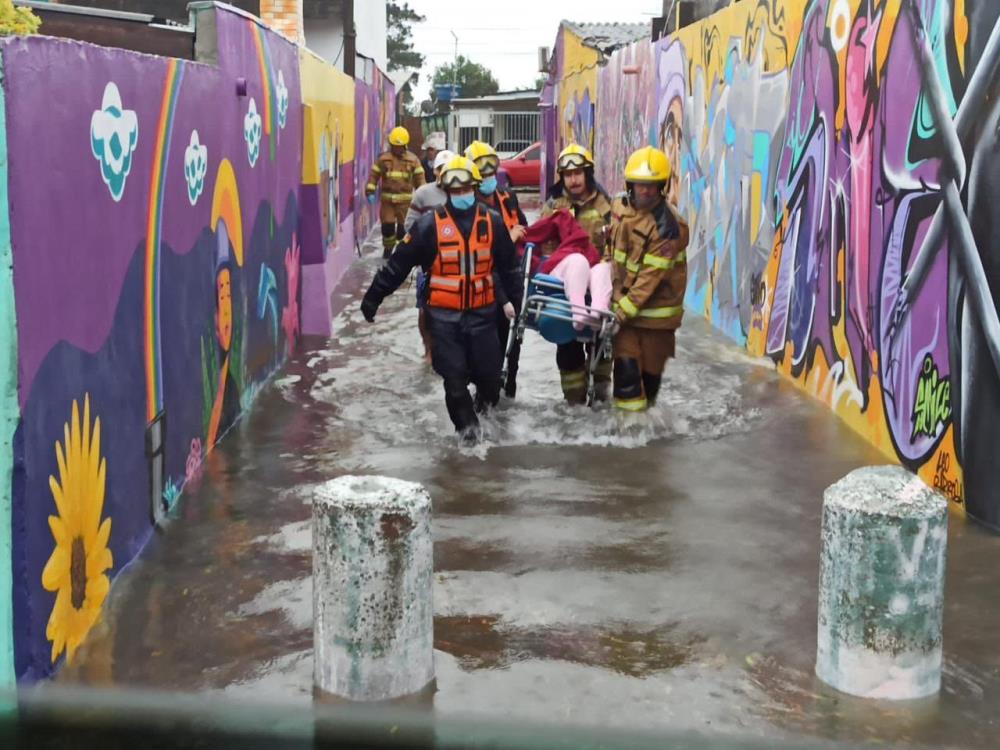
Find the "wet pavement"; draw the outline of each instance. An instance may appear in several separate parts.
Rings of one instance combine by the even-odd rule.
[[[996,747],[1000,731],[1000,597],[996,596],[1000,539],[953,515],[950,528],[943,691],[937,699],[905,704],[862,702],[824,687],[813,675],[822,490],[853,468],[885,459],[828,412],[776,375],[769,363],[751,360],[703,321],[689,314],[678,338],[678,357],[668,365],[662,397],[652,413],[638,416],[568,407],[560,402],[553,347],[529,332],[515,402],[505,402],[485,425],[487,441],[474,449],[459,448],[446,415],[440,381],[423,361],[411,287],[387,299],[374,326],[362,321],[356,302],[378,263],[368,256],[350,269],[339,290],[335,341],[309,341],[260,398],[253,411],[208,459],[200,483],[187,489],[170,525],[116,581],[104,620],[57,679],[59,683],[212,692],[283,702],[312,701],[310,487],[344,473],[384,474],[423,483],[434,498],[437,691],[431,700],[436,714],[644,729],[689,730],[757,738],[820,738],[943,747]]]

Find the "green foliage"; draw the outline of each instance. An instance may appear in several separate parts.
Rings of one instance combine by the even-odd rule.
[[[500,86],[488,68],[476,63],[463,56],[459,55],[454,63],[447,63],[439,66],[434,70],[433,85],[442,85],[454,82],[461,87],[460,97],[474,97],[490,95],[498,92]]]
[[[412,35],[410,25],[424,21],[425,17],[419,14],[411,8],[407,2],[396,2],[390,0],[386,3],[387,19],[387,45],[388,67],[390,71],[410,68],[419,69],[424,65],[424,56],[413,49]]]
[[[0,35],[24,35],[36,33],[42,21],[29,8],[15,7],[12,0],[0,0]]]
[[[548,80],[548,75],[542,74],[537,77],[534,86],[535,90],[541,91],[544,87]]]

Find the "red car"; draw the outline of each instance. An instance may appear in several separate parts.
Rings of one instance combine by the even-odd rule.
[[[540,162],[541,142],[536,142],[516,155],[509,159],[501,160],[499,167],[507,172],[511,187],[540,187]]]

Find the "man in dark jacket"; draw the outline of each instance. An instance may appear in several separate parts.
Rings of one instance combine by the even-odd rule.
[[[397,289],[417,265],[428,275],[426,311],[432,342],[431,354],[434,370],[443,378],[446,405],[453,424],[465,443],[478,439],[478,414],[497,404],[499,399],[501,354],[497,346],[496,319],[498,305],[509,319],[513,319],[521,293],[521,281],[515,249],[500,215],[476,201],[475,189],[482,180],[477,167],[465,157],[454,157],[442,170],[438,182],[449,196],[446,204],[420,217],[376,275],[360,306],[364,317],[371,323],[383,299]],[[470,381],[477,387],[474,400],[468,391]]]

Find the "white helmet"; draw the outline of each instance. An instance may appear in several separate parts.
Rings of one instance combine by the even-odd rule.
[[[447,150],[441,150],[436,156],[432,166],[435,171],[446,164],[456,155],[452,152]]]

